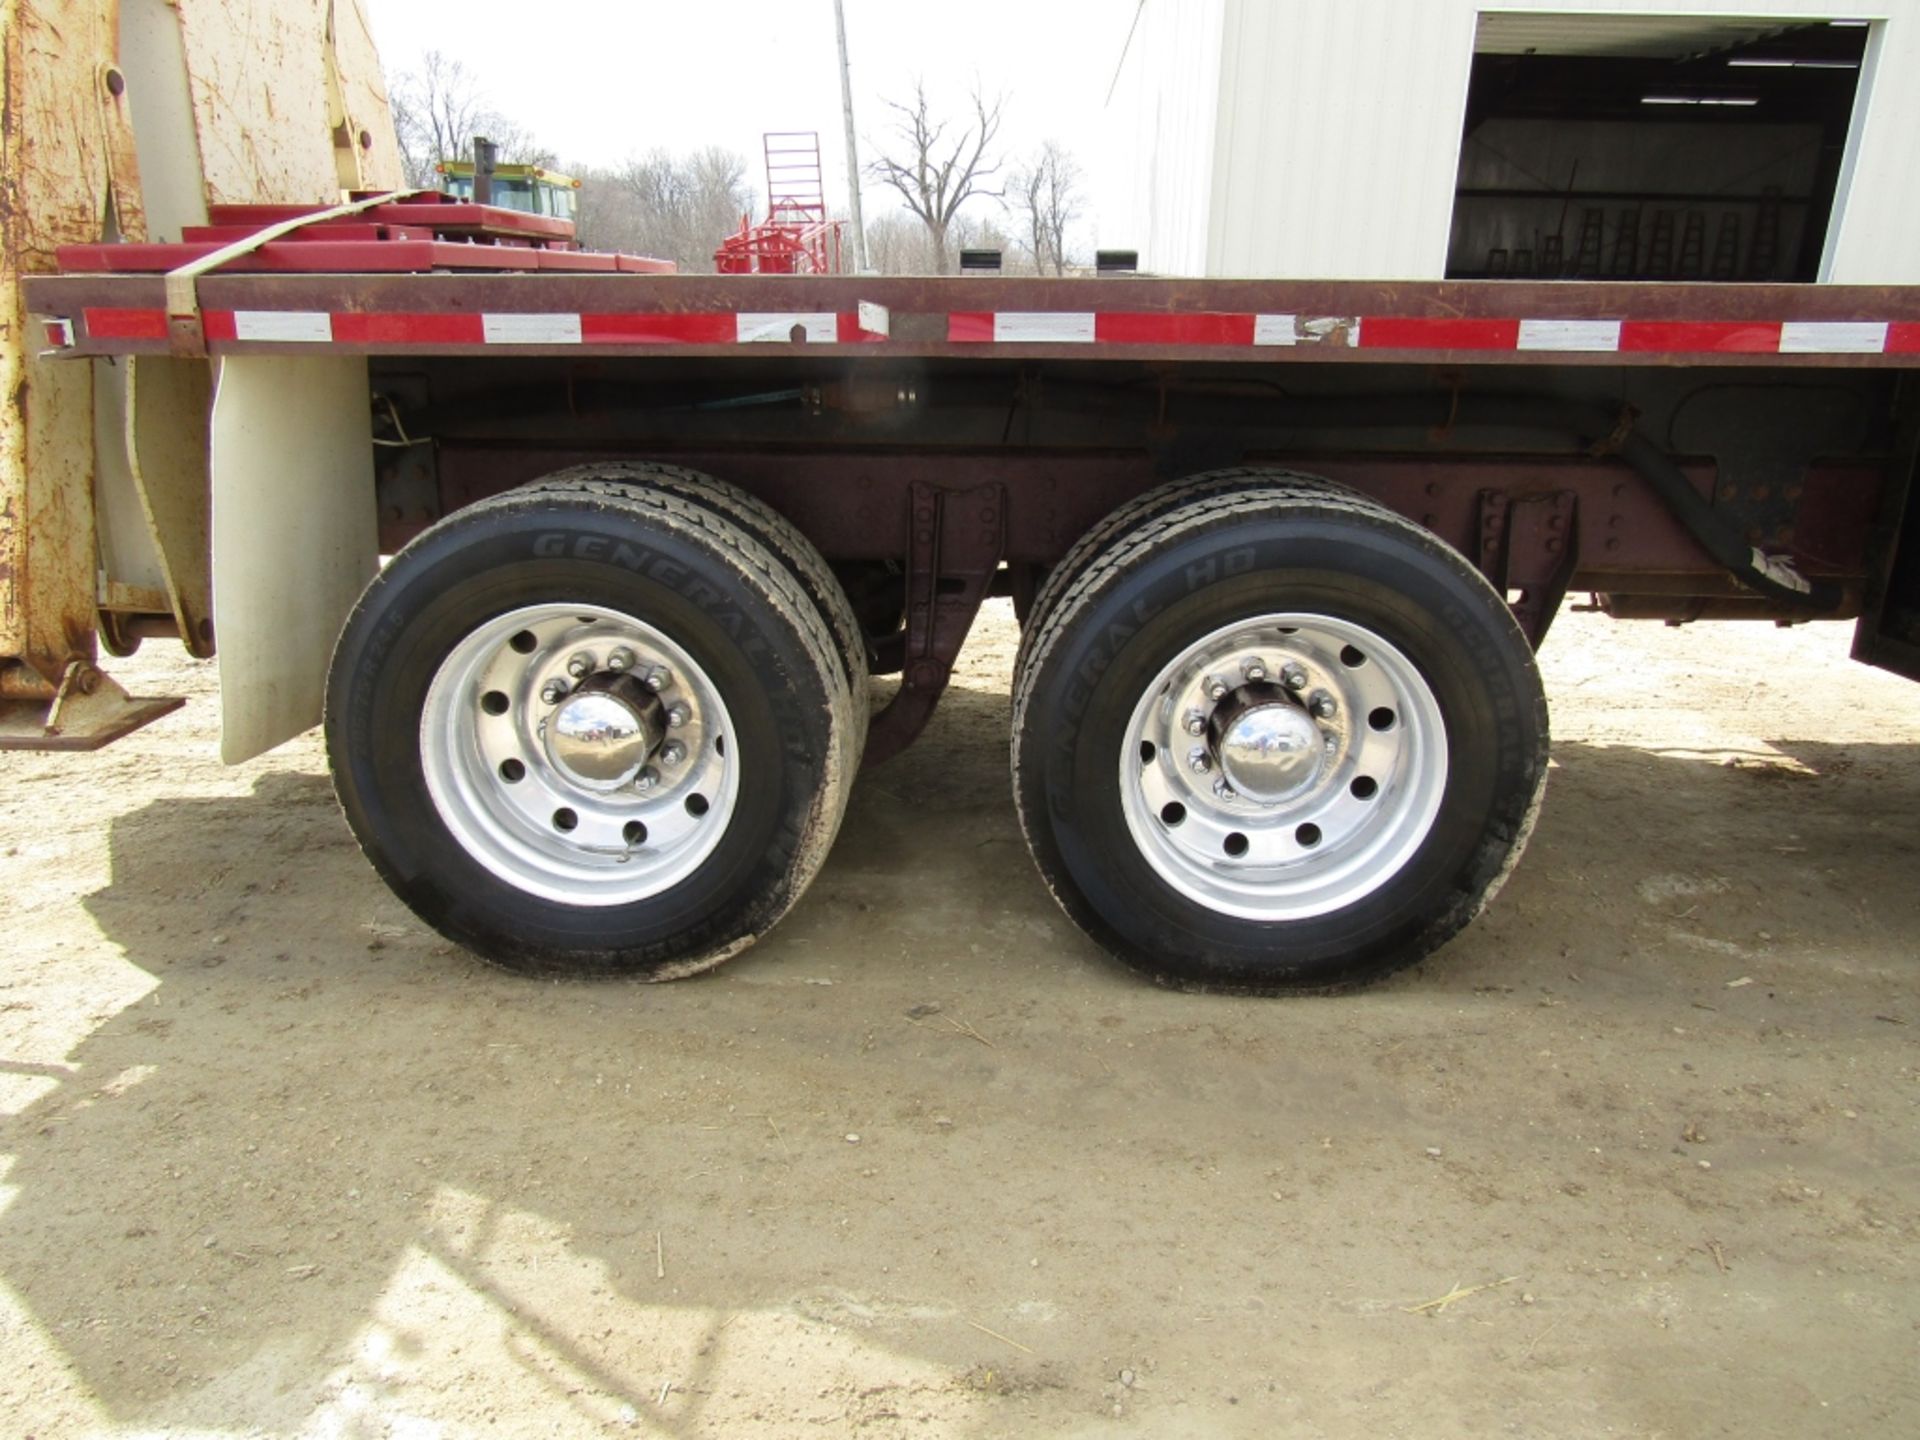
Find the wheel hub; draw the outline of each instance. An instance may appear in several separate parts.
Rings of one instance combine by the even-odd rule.
[[[659,697],[628,674],[603,671],[589,675],[554,713],[546,729],[546,747],[555,766],[572,782],[592,790],[613,790],[630,783],[661,746],[668,728],[665,708]]]
[[[421,716],[421,762],[430,797],[453,836],[479,864],[526,892],[573,905],[616,906],[661,893],[693,874],[719,844],[729,825],[742,779],[725,699],[692,653],[656,626],[634,616],[591,604],[546,601],[489,618],[455,644],[430,683]]]
[[[1280,690],[1270,686],[1246,686],[1226,697],[1209,721],[1213,757],[1234,791],[1253,801],[1270,804],[1281,803],[1311,788],[1321,773],[1328,750],[1321,730],[1306,710]]]
[[[1289,612],[1249,617],[1200,637],[1170,659],[1140,695],[1119,753],[1122,814],[1147,866],[1173,889],[1214,911],[1269,923],[1322,914],[1351,905],[1386,882],[1418,850],[1438,812],[1448,770],[1444,722],[1433,691],[1412,661],[1377,631],[1335,616]]]

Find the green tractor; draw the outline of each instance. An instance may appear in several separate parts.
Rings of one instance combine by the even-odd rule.
[[[434,167],[442,179],[442,190],[458,199],[490,204],[522,212],[574,221],[580,181],[533,164],[495,164],[487,153],[478,167],[474,161],[441,161]],[[482,183],[476,185],[476,169],[483,169]]]

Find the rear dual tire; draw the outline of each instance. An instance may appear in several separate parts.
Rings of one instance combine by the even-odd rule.
[[[1544,699],[1530,650],[1503,600],[1458,553],[1386,509],[1332,486],[1281,473],[1241,472],[1191,481],[1142,498],[1045,592],[1016,677],[1013,762],[1019,819],[1043,876],[1069,916],[1113,955],[1166,985],[1241,993],[1325,991],[1362,983],[1414,962],[1455,935],[1492,897],[1524,846],[1544,784],[1548,732]]]
[[[756,500],[688,471],[628,466],[576,470],[463,509],[404,548],[368,589],[344,629],[329,677],[325,727],[337,792],[356,838],[392,890],[429,925],[495,963],[528,974],[621,974],[662,980],[706,969],[744,948],[786,914],[819,869],[841,820],[865,729],[865,663],[829,616],[833,592],[814,597],[804,580],[832,579],[806,542]]]

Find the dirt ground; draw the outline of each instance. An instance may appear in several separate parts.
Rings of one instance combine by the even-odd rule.
[[[1526,861],[1491,913],[1427,965],[1360,996],[1283,1003],[1155,991],[1107,962],[1053,908],[1020,843],[1004,771],[1011,620],[997,611],[974,639],[955,696],[912,752],[862,777],[832,862],[777,933],[711,977],[667,986],[532,983],[489,971],[413,922],[374,879],[334,808],[316,736],[235,770],[218,765],[212,673],[157,652],[117,666],[138,692],[192,694],[188,709],[96,757],[0,757],[0,1412],[9,1435],[1295,1436],[1913,1436],[1920,1428],[1920,689],[1845,661],[1846,627],[1664,629],[1565,615],[1544,652],[1557,736],[1545,815]]]

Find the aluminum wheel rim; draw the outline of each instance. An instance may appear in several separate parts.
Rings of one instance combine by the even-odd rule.
[[[739,794],[739,765],[728,711],[716,687],[690,654],[658,629],[628,614],[592,605],[545,604],[523,607],[486,621],[456,644],[433,676],[421,716],[420,749],[427,788],[440,818],[470,857],[496,876],[528,894],[571,905],[616,906],[655,896],[688,877],[710,856],[728,827]],[[569,699],[579,702],[589,681],[635,695],[635,683],[657,698],[660,738],[631,777],[617,783],[573,773],[555,757],[555,722]]]
[[[1414,663],[1382,637],[1352,622],[1314,614],[1276,612],[1220,628],[1186,648],[1159,672],[1134,709],[1119,760],[1123,815],[1132,839],[1156,875],[1182,895],[1212,911],[1258,921],[1298,920],[1347,908],[1380,888],[1407,864],[1433,827],[1445,789],[1448,763],[1444,721],[1434,694]],[[1284,739],[1300,736],[1302,743],[1284,756],[1292,791],[1255,800],[1234,787],[1228,764],[1243,760],[1239,774],[1269,776],[1255,767],[1265,754],[1234,743],[1251,724],[1223,733],[1225,723],[1259,712]]]

